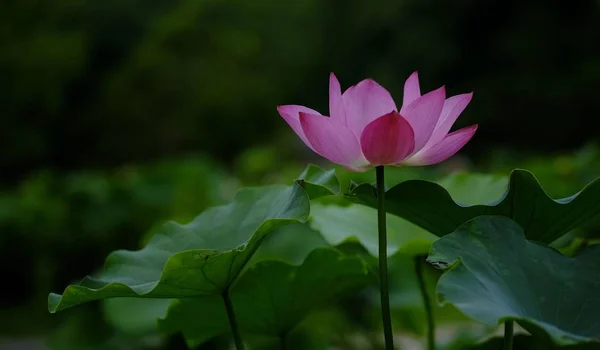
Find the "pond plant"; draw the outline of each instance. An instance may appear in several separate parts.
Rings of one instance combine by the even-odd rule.
[[[236,349],[261,348],[261,337],[273,340],[272,348],[290,349],[315,348],[300,344],[294,335],[319,307],[364,294],[370,288],[378,289],[379,314],[383,336],[375,330],[387,350],[396,349],[391,296],[403,292],[403,280],[415,281],[425,317],[426,349],[440,349],[447,345],[437,344],[435,311],[442,305],[452,305],[463,317],[490,327],[504,324],[503,340],[488,336],[464,345],[474,349],[494,349],[533,348],[536,343],[549,348],[600,348],[600,245],[584,244],[570,250],[557,244],[600,214],[600,182],[595,181],[568,198],[550,199],[533,174],[518,168],[499,181],[482,174],[453,175],[435,182],[415,178],[386,187],[385,169],[439,164],[458,152],[476,134],[477,124],[450,132],[453,124],[471,101],[472,92],[447,98],[444,86],[422,95],[416,71],[406,81],[400,109],[388,91],[369,78],[343,91],[333,72],[329,80],[329,116],[300,105],[281,105],[276,110],[310,150],[355,174],[375,169],[374,183],[350,183],[343,188],[335,171],[310,165],[290,184],[243,188],[229,204],[209,208],[187,224],[165,223],[139,251],[116,251],[108,256],[104,270],[67,287],[62,294],[50,294],[47,302],[52,313],[91,301],[113,298],[138,298],[153,311],[143,315],[165,334],[182,333],[190,348],[228,334]],[[435,296],[427,285],[434,275]],[[525,333],[515,337],[515,323]],[[391,260],[396,261],[395,268],[387,268]],[[330,333],[325,344],[337,336]]]

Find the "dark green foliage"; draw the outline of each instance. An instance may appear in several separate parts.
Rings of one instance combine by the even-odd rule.
[[[257,5],[243,0],[112,1],[74,0],[26,3],[7,0],[0,5],[0,117],[0,167],[3,177],[15,181],[41,165],[64,167],[116,164],[201,149],[229,161],[243,149],[280,135],[279,141],[291,154],[291,145],[302,147],[275,111],[276,104],[299,103],[327,111],[327,73],[335,70],[345,88],[368,76],[377,79],[400,100],[404,79],[414,70],[420,71],[424,89],[429,90],[446,83],[450,93],[475,91],[474,101],[458,124],[486,123],[465,152],[488,155],[490,145],[500,144],[544,151],[576,145],[598,135],[588,125],[590,111],[595,110],[595,89],[600,81],[598,38],[600,6],[596,0],[576,1],[524,2],[515,0],[436,2],[415,0],[379,2],[376,7],[359,0],[347,0],[343,6],[329,1],[301,0],[291,3],[267,0]]]

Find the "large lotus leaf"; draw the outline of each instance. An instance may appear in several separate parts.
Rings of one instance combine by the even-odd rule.
[[[514,336],[513,348],[516,349],[539,350],[597,350],[600,345],[591,343],[578,344],[559,346],[555,345],[539,339],[538,337],[533,337],[529,335],[519,334]],[[465,350],[504,350],[504,341],[503,337],[494,337],[479,344],[467,346]]]
[[[303,171],[296,181],[300,185],[307,191],[311,199],[313,199],[334,194],[339,194],[340,190],[340,184],[334,169],[326,170],[311,164]]]
[[[214,295],[191,300],[175,300],[170,307],[168,319],[161,323],[162,330],[171,333],[183,331],[192,347],[229,331],[229,322],[225,311],[222,296]],[[277,229],[263,239],[260,246],[247,264],[245,269],[249,269],[257,263],[264,260],[275,260],[294,265],[300,265],[313,250],[324,247],[328,245],[318,232],[310,228],[307,223],[294,223]],[[203,318],[195,317],[194,312],[212,316]],[[184,327],[178,320],[188,320]],[[245,336],[245,340],[252,340]],[[152,319],[155,323],[158,318]]]
[[[428,261],[436,266],[448,269],[439,280],[437,288],[438,296],[445,302],[450,302],[470,317],[485,324],[493,325],[509,319],[514,319],[532,333],[545,333],[557,343],[564,345],[600,338],[600,268],[600,246],[591,246],[574,258],[565,257],[552,248],[527,240],[521,227],[509,218],[498,216],[482,216],[466,223],[456,231],[440,239],[433,244]]]
[[[488,203],[496,201],[505,193],[509,182],[509,177],[503,175],[460,172],[451,174],[441,178],[435,182],[441,186],[447,191],[454,201],[463,205],[474,205],[484,203]]]
[[[296,265],[301,264],[312,251],[318,248],[329,247],[330,245],[322,236],[320,232],[316,231],[310,227],[308,223],[294,223],[278,229],[263,239],[260,246],[245,268],[249,268],[259,261],[266,260],[277,260]]]
[[[323,238],[331,245],[336,246],[346,241],[359,241],[371,255],[378,256],[378,245],[377,210],[360,204],[347,203],[343,205],[326,203],[322,201],[314,201],[311,207],[311,217],[309,222],[312,227],[320,232]],[[387,249],[389,255],[401,252],[413,254],[426,254],[437,237],[407,221],[394,215],[388,214],[387,219],[388,242]]]
[[[366,285],[369,281],[366,263],[359,256],[348,257],[333,248],[319,248],[310,253],[301,265],[296,266],[280,261],[264,260],[257,263],[245,271],[231,288],[230,297],[241,329],[246,332],[268,336],[277,337],[288,333],[314,308],[335,297]],[[195,346],[215,336],[230,331],[223,302],[214,296],[206,298],[182,299],[172,304],[165,319],[160,321],[160,328],[167,332],[182,332],[190,346]]]
[[[310,204],[307,194],[298,184],[291,186],[274,186],[244,189],[238,193],[234,201],[230,204],[209,209],[188,224],[167,223],[151,240],[146,247],[138,251],[118,251],[109,255],[104,271],[95,277],[87,277],[80,284],[68,286],[63,295],[50,294],[48,302],[50,312],[54,312],[76,305],[93,300],[117,297],[181,298],[219,294],[231,284],[249,260],[265,235],[282,226],[307,219]]]
[[[486,201],[477,205],[466,205],[467,203],[457,203],[445,188],[435,183],[419,180],[412,180],[401,183],[386,191],[386,211],[406,219],[439,236],[443,236],[457,229],[463,223],[480,215],[499,215],[511,218],[524,228],[528,239],[548,244],[600,213],[600,181],[595,180],[578,193],[570,197],[556,200],[550,198],[542,188],[536,178],[530,172],[523,170],[514,170],[511,174],[508,188],[503,196],[494,202]],[[347,197],[373,207],[377,207],[376,190],[372,185],[363,184],[356,187]],[[472,183],[464,186],[464,190],[476,195],[482,191],[488,191],[486,182],[482,183],[483,177],[472,177]]]

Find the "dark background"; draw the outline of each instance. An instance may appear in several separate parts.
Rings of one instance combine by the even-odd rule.
[[[576,147],[597,134],[590,125],[595,119],[600,70],[600,21],[598,1],[431,1],[415,0],[372,2],[352,0],[342,2],[313,0],[279,1],[210,0],[206,1],[117,0],[5,1],[0,6],[0,35],[2,46],[0,57],[0,116],[0,154],[3,184],[12,184],[43,167],[60,171],[93,167],[114,167],[130,162],[154,160],[189,152],[202,151],[227,164],[245,148],[272,143],[279,137],[290,143],[296,142],[276,113],[275,105],[290,103],[326,108],[328,72],[335,71],[345,88],[368,76],[377,80],[400,99],[404,78],[418,69],[425,91],[446,85],[450,94],[475,91],[475,98],[459,124],[483,124],[467,153],[472,155],[494,146],[509,146],[525,150],[551,151]]]
[[[44,300],[49,291],[59,292],[70,282],[101,266],[106,253],[116,248],[138,248],[144,235],[166,219],[187,220],[206,207],[227,200],[238,185],[286,180],[281,168],[293,173],[313,158],[275,111],[278,104],[303,104],[327,112],[328,73],[335,71],[344,89],[369,76],[383,85],[400,102],[404,81],[412,71],[418,70],[424,92],[446,84],[449,95],[474,91],[474,99],[455,127],[479,123],[478,133],[460,154],[469,158],[472,169],[503,171],[545,161],[544,172],[566,177],[568,190],[580,186],[574,173],[598,160],[596,149],[600,72],[600,1],[434,0],[373,1],[273,0],[3,0],[0,4],[0,269],[3,282],[0,292],[0,337],[47,337],[65,317],[47,315]]]

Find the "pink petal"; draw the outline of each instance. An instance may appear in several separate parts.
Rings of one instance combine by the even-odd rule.
[[[418,72],[414,71],[409,77],[406,81],[404,86],[403,107],[408,105],[421,96]]]
[[[455,96],[448,98],[445,102],[439,119],[430,139],[424,148],[427,148],[436,144],[442,140],[446,136],[457,119],[471,101],[473,93],[468,93]]]
[[[346,123],[346,117],[342,97],[340,84],[334,73],[330,73],[329,92],[329,103],[330,117],[334,120],[341,123],[345,125]]]
[[[413,129],[415,137],[415,144],[414,153],[420,150],[426,145],[432,134],[440,117],[441,112],[444,105],[445,97],[445,86],[430,92],[418,98],[402,109],[401,115],[409,122]]]
[[[371,79],[366,79],[351,87],[345,91],[342,97],[346,114],[346,125],[359,137],[367,124],[376,119],[386,114],[397,110],[395,103],[388,91]]]
[[[363,154],[370,163],[374,165],[390,165],[398,163],[411,154],[414,148],[414,134],[411,126],[399,113],[394,111],[387,114],[373,121],[366,126],[361,136],[360,142]]]
[[[306,107],[297,105],[284,105],[276,107],[280,115],[300,138],[311,150],[315,151],[313,147],[308,140],[305,135],[300,123],[299,117],[299,113],[302,112],[316,115],[320,115],[320,113],[316,111]]]
[[[368,163],[364,157],[357,139],[352,131],[346,126],[337,122],[331,118],[319,115],[300,112],[300,122],[303,131],[310,143],[314,148],[315,152],[335,163],[346,166],[351,169],[358,171],[363,167],[368,166]]]
[[[430,148],[424,150],[416,154],[403,162],[406,165],[419,166],[435,164],[443,161],[454,155],[457,152],[472,138],[476,131],[478,126],[477,125],[473,125],[448,134],[444,139]]]

